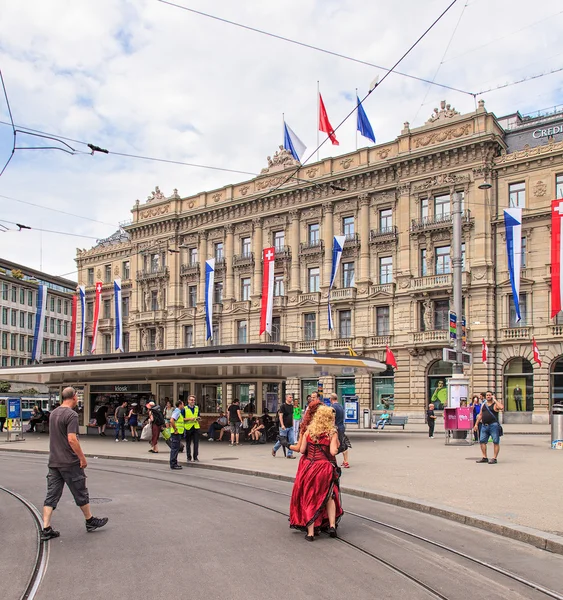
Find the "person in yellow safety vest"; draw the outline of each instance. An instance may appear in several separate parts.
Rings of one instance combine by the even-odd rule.
[[[199,407],[195,404],[196,400],[195,396],[190,395],[188,399],[188,404],[185,408],[184,414],[186,445],[186,455],[188,464],[191,461],[198,462],[199,436],[200,422],[199,411]],[[192,451],[192,443],[193,445],[193,454]]]
[[[176,407],[173,411],[170,420],[170,428],[172,432],[170,439],[170,468],[173,470],[181,470],[183,467],[179,465],[177,459],[180,448],[181,440],[184,435],[185,429],[185,421],[183,413],[184,409],[184,404],[182,400],[176,401]]]
[[[7,416],[7,409],[5,401],[0,399],[0,432],[3,432],[4,427]]]

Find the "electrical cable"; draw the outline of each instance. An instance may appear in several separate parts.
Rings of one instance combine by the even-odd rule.
[[[13,133],[13,140],[11,153],[7,161],[4,166],[0,172],[0,178],[11,161],[15,153],[16,137],[16,130],[11,109],[7,92],[2,72],[0,68],[0,78],[2,85],[3,91],[7,106],[10,119],[10,125],[12,129]]]
[[[537,75],[529,76],[519,80],[500,85],[496,87],[481,91],[476,93],[476,95],[482,95],[519,84],[541,78],[542,77],[557,73],[563,71],[563,67],[561,67],[556,69],[538,74]]]
[[[193,13],[214,20],[250,31],[309,49],[368,66],[381,70],[394,72],[394,74],[426,83],[468,95],[473,95],[473,93],[444,84],[437,83],[420,77],[397,71],[359,59],[326,49],[256,28],[197,10],[165,0],[157,0],[161,3]]]
[[[100,238],[92,236],[77,234],[66,232],[59,231],[40,228],[32,227],[13,222],[2,218],[1,221],[8,224],[18,226],[20,231],[23,229],[28,229],[34,231],[44,232],[75,237],[92,239],[97,240]],[[7,231],[17,231],[11,229]]]
[[[259,173],[223,168],[219,167],[179,161],[124,153],[109,151],[104,151],[100,149],[96,151],[102,151],[106,154],[111,154],[124,157],[179,165],[205,169],[219,171],[248,175],[257,176]],[[48,136],[59,141],[65,140],[91,147],[90,143],[56,134],[49,133],[19,125],[16,125],[17,129],[22,131],[22,133],[35,132],[44,136]],[[94,151],[84,153],[76,151],[76,153],[92,155]],[[5,125],[10,125],[10,123],[0,120],[0,124]]]
[[[0,198],[2,198],[43,209],[74,217],[79,218],[106,225],[113,227],[120,227],[114,223],[110,223],[101,221],[88,217],[68,212],[50,207],[37,204],[31,202],[18,199],[8,196],[0,194]]]

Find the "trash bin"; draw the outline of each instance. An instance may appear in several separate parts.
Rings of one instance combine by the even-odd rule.
[[[369,429],[371,428],[371,411],[368,409],[364,409],[363,412],[363,427]]]
[[[563,404],[555,404],[552,406],[551,419],[551,445],[552,449],[563,450]]]

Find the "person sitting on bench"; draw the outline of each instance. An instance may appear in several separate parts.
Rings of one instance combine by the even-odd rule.
[[[261,434],[265,434],[265,427],[260,418],[256,418],[253,426],[249,433],[249,436],[252,441],[251,444],[256,444],[260,443]]]
[[[227,425],[227,419],[225,415],[224,411],[221,411],[219,417],[215,421],[211,423],[207,433],[208,437],[208,441],[214,441],[215,437],[215,432],[219,431],[219,437],[218,441],[222,441],[225,426]]]
[[[380,417],[376,424],[375,429],[379,429],[380,424],[383,431],[385,425],[390,418],[390,416],[388,412],[384,412]]]

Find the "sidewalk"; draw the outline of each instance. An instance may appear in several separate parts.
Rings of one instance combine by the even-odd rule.
[[[422,434],[426,429],[421,425],[404,432],[400,429],[366,432],[348,431],[353,447],[350,452],[351,469],[343,471],[341,485],[361,495],[364,491],[374,498],[378,494],[390,497],[386,501],[407,506],[410,500],[424,504],[417,509],[439,513],[441,509],[463,515],[483,516],[501,524],[532,528],[563,537],[563,527],[558,500],[563,496],[563,451],[551,450],[547,426],[537,426],[537,435],[530,435],[530,425],[525,426],[526,433],[519,432],[522,426],[506,424],[498,465],[476,464],[481,455],[479,446],[446,446],[443,430],[438,429],[433,440]],[[285,477],[294,477],[298,461],[284,459],[281,449],[275,459],[271,456],[271,445],[244,445],[232,448],[225,442],[209,442],[202,437],[200,443],[200,465],[213,468],[242,470]],[[168,464],[168,447],[161,442],[159,455],[148,453],[148,443],[116,443],[112,437],[82,436],[81,441],[85,453],[94,459],[113,458],[140,460]],[[24,442],[0,442],[0,451],[48,452],[48,435],[31,433]],[[180,461],[185,462],[185,455],[180,455]]]

